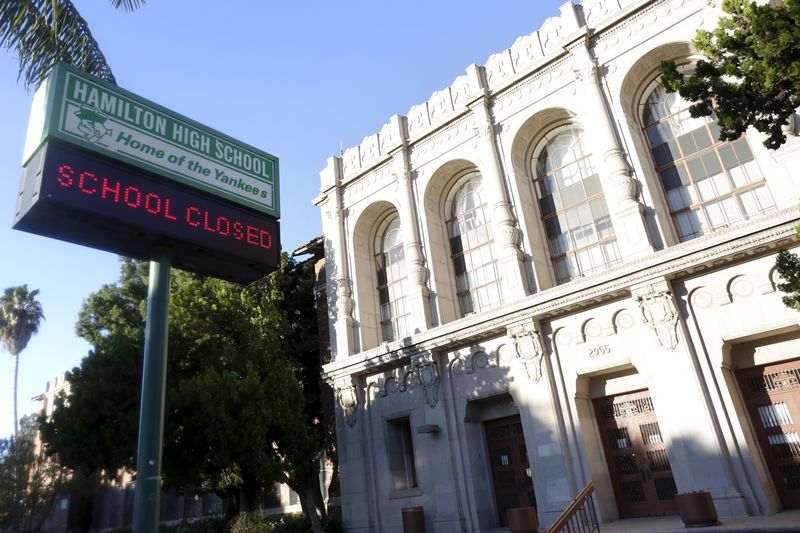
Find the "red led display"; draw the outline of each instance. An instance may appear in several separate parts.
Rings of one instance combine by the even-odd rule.
[[[169,246],[174,249],[173,261],[178,267],[239,281],[250,281],[277,267],[279,259],[278,223],[272,218],[229,204],[131,167],[64,145],[51,143],[26,168],[21,187],[16,226],[21,229],[136,257],[147,258],[154,246]]]

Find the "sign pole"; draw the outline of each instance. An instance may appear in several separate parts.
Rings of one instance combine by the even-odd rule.
[[[168,249],[157,249],[150,263],[148,297],[146,319],[145,344],[142,380],[137,461],[137,476],[135,486],[133,529],[134,533],[153,533],[158,531],[159,525],[161,471],[167,356],[170,275],[171,267],[171,255]]]

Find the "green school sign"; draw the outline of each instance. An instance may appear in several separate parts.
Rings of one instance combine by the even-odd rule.
[[[151,171],[187,186],[276,218],[280,218],[279,197],[278,161],[276,157],[247,145],[113,85],[101,81],[65,64],[60,64],[35,94],[23,161],[24,166],[48,138],[55,138],[105,156]]]

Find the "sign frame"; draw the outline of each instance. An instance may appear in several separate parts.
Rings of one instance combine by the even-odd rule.
[[[154,173],[165,178],[270,216],[280,218],[279,166],[277,157],[244,143],[126,90],[98,79],[70,65],[60,63],[35,93],[23,158],[24,167],[44,143],[53,138]]]
[[[280,267],[280,225],[276,219],[160,177],[152,173],[51,138],[41,147],[23,170],[13,225],[15,229],[141,259],[151,259],[158,249],[171,249],[175,266],[193,272],[241,283],[250,283]]]

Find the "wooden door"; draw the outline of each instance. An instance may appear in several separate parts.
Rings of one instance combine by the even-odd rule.
[[[791,361],[741,370],[737,372],[738,382],[753,426],[776,490],[784,508],[800,508],[800,426],[800,358]]]
[[[611,480],[621,517],[639,517],[678,514],[674,498],[677,491],[658,422],[649,391],[643,390],[594,400],[595,413],[600,431]]]
[[[490,461],[497,508],[501,526],[507,526],[507,519],[506,514],[508,509],[529,506],[536,506],[531,471],[528,460],[527,451],[519,415],[485,422],[484,426],[487,442],[488,456]]]

